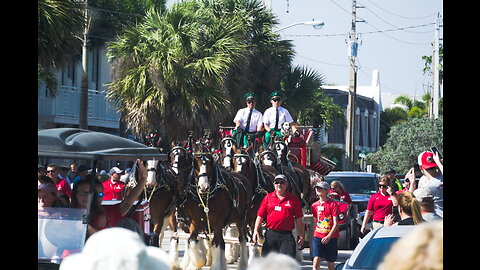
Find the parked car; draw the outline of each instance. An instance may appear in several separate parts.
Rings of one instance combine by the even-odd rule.
[[[332,172],[325,176],[325,180],[329,183],[336,180],[341,182],[348,193],[349,193],[353,203],[350,213],[350,221],[348,222],[349,226],[344,225],[340,226],[340,237],[338,241],[338,245],[339,249],[353,249],[358,243],[360,235],[360,231],[367,206],[369,200],[371,195],[377,192],[378,181],[380,176],[379,174],[363,172],[350,172],[344,171],[342,172]]]
[[[361,270],[364,269],[377,269],[378,265],[380,264],[395,242],[412,230],[416,226],[413,225],[409,226],[387,226],[378,228],[370,232],[363,238],[362,238],[350,257],[346,262],[338,264],[335,268],[336,270],[353,269]]]

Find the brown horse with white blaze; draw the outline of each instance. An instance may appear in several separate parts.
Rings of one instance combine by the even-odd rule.
[[[206,264],[206,256],[200,252],[197,237],[200,232],[207,232],[210,238],[213,232],[213,239],[210,239],[211,248],[213,248],[213,256],[211,269],[223,270],[227,268],[225,257],[225,242],[223,238],[223,228],[231,223],[235,223],[239,229],[240,255],[239,269],[246,269],[247,265],[248,253],[246,246],[246,230],[245,218],[252,194],[252,189],[248,180],[241,174],[232,172],[228,172],[220,168],[210,153],[193,153],[193,169],[187,180],[185,192],[186,196],[185,207],[185,213],[191,221],[190,226],[190,235],[188,243],[189,254],[184,254],[190,256],[188,268],[200,268]]]

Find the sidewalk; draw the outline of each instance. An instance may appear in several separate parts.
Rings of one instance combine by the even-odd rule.
[[[312,270],[312,261],[310,258],[310,252],[309,248],[305,248],[302,252],[303,256],[303,261],[301,262],[302,270]],[[346,261],[351,255],[353,251],[351,250],[339,250],[337,260],[335,263],[336,266],[338,263]],[[165,230],[165,234],[164,238],[162,242],[162,249],[168,253],[170,248],[169,240],[172,233],[169,229]],[[179,260],[181,260],[184,254],[186,240],[180,239],[178,248],[179,252]],[[228,270],[237,268],[237,263],[228,265]],[[321,269],[327,269],[327,263],[323,260],[321,264]],[[206,266],[201,269],[209,269],[211,268]],[[180,230],[181,234],[184,232]]]

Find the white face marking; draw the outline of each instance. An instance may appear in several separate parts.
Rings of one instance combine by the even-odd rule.
[[[241,159],[243,158],[238,158],[236,164],[237,164],[235,172],[241,172],[243,163],[242,164],[242,160]]]
[[[147,173],[146,185],[149,187],[155,186],[156,184],[156,171],[151,171],[149,170]],[[156,169],[158,162],[158,160],[148,160],[147,163],[147,169],[152,169]]]
[[[225,168],[229,168],[231,163],[231,157],[229,156],[225,156],[223,160],[223,165]]]
[[[270,155],[266,154],[268,155],[264,155],[263,157],[263,161],[264,165],[271,166],[273,166],[273,161],[274,160],[270,159]]]
[[[208,190],[209,186],[207,172],[207,170],[205,162],[202,162],[202,166],[201,164],[200,169],[199,175],[202,175],[203,176],[199,176],[198,181],[198,186],[201,192],[204,192]],[[201,174],[206,174],[204,175]]]
[[[280,143],[278,143],[275,145],[276,153],[277,151],[277,156],[281,156],[281,155],[283,152],[285,148],[284,144]]]

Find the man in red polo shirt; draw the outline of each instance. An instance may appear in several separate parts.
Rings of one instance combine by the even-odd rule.
[[[111,177],[106,181],[102,183],[103,187],[103,191],[104,195],[103,200],[121,200],[123,199],[122,194],[123,189],[125,185],[120,179],[122,171],[117,167],[113,167],[110,171],[110,173]]]
[[[261,255],[265,257],[268,253],[273,251],[284,254],[289,255],[294,258],[296,253],[296,244],[292,232],[296,225],[299,237],[297,244],[301,247],[304,242],[304,225],[302,219],[303,215],[300,200],[294,195],[287,191],[288,183],[285,175],[280,174],[276,176],[274,182],[275,190],[264,197],[257,213],[253,238],[255,244],[260,236],[261,225],[265,220],[267,229]]]

